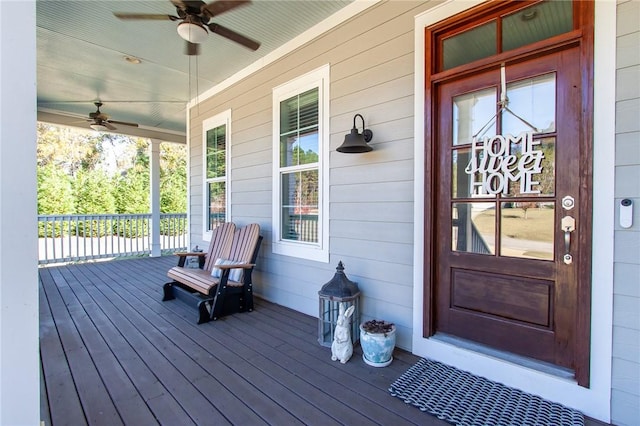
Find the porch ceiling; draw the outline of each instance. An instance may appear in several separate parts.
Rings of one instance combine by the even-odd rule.
[[[255,0],[249,5],[227,12],[211,20],[261,42],[260,48],[255,52],[215,34],[210,34],[200,48],[201,53],[198,57],[184,55],[184,42],[176,32],[177,23],[170,21],[124,21],[116,18],[112,12],[142,13],[175,15],[175,9],[169,0],[127,1],[37,0],[37,104],[39,121],[89,128],[89,123],[83,120],[95,110],[94,101],[104,102],[101,110],[113,120],[138,123],[140,128],[118,125],[118,132],[136,136],[150,137],[184,143],[186,130],[186,105],[188,101],[268,54],[347,5],[354,0]],[[141,64],[131,64],[124,59],[129,56],[141,59]]]

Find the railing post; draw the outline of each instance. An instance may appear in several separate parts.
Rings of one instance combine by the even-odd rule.
[[[150,183],[151,215],[151,251],[150,255],[153,257],[161,256],[160,225],[160,145],[161,141],[155,139],[151,139],[150,150],[151,148],[150,175]]]

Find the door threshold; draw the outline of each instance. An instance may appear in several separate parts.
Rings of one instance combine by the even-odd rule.
[[[575,380],[575,374],[574,370],[559,366],[546,362],[496,349],[482,344],[458,337],[444,333],[437,333],[429,338],[431,339],[450,344],[457,347],[479,353],[496,358],[524,367],[565,379]]]

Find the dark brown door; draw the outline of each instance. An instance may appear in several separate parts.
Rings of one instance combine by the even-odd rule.
[[[580,260],[578,246],[581,237],[579,224],[586,212],[580,211],[580,184],[581,92],[580,53],[578,48],[567,49],[516,63],[506,63],[502,72],[500,67],[461,78],[453,77],[435,86],[437,124],[435,154],[435,242],[435,331],[471,340],[502,350],[574,369],[576,360]],[[500,102],[505,88],[507,102]]]

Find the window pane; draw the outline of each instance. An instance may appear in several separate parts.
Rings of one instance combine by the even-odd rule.
[[[556,98],[556,83],[555,72],[533,78],[507,84],[508,107],[513,113],[506,111],[502,112],[503,125],[502,134],[518,135],[520,132],[533,130],[524,121],[528,122],[543,133],[555,132]]]
[[[206,136],[207,145],[206,148],[206,179],[223,177],[226,176],[226,126],[223,125],[207,131]]]
[[[453,99],[453,145],[470,144],[473,136],[486,126],[482,133],[478,136],[492,136],[496,134],[495,120],[492,121],[497,111],[497,92],[495,88],[492,88],[458,96]]]
[[[319,110],[318,89],[316,88],[280,102],[280,166],[285,167],[318,162],[319,145],[318,138]]]
[[[495,254],[495,203],[454,203],[452,210],[452,250],[457,251],[484,254]]]
[[[443,64],[444,70],[475,61],[475,60],[488,57],[497,53],[496,21],[493,21],[488,23],[448,38],[443,41]]]
[[[519,47],[561,34],[573,30],[573,15],[572,17],[573,6],[571,1],[546,1],[524,9],[522,9],[509,16],[504,17],[502,22],[503,30],[503,51],[505,51]]]
[[[554,202],[540,203],[527,201],[527,202],[502,203],[501,216],[501,255],[505,256],[547,260],[554,260]]]
[[[301,171],[301,172],[283,173],[281,176],[281,197],[282,201],[281,236],[282,240],[289,240],[318,243],[318,216],[319,212],[318,197],[318,170]]]
[[[225,182],[212,182],[208,184],[208,226],[207,230],[212,230],[220,224],[225,222],[226,216],[226,186]]]
[[[318,163],[318,133],[317,129],[297,134],[281,136],[281,148],[280,152],[281,158],[281,167]]]

